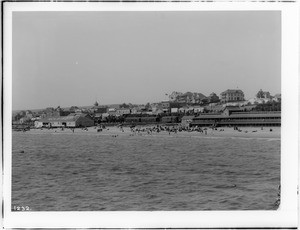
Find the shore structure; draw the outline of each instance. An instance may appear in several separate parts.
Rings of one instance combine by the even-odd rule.
[[[158,117],[137,117],[137,116],[125,118],[123,125],[132,124],[130,125],[151,124],[173,124],[171,125],[179,124],[185,127],[191,127],[195,126],[202,127],[222,127],[229,126],[227,127],[236,126],[281,126],[281,111],[253,111],[247,112],[243,111],[240,107],[234,106],[227,106],[221,111],[217,113],[200,113],[193,115],[187,115],[182,116],[181,114],[172,114],[168,116]]]
[[[188,118],[190,119],[189,126],[213,126],[217,127],[224,126],[281,126],[281,112],[234,112],[228,113],[225,110],[223,113],[211,114],[200,114],[199,116],[195,116],[192,118]]]
[[[36,128],[49,127],[68,127],[72,128],[79,127],[89,127],[94,125],[94,120],[87,114],[71,114],[67,116],[50,117],[46,118],[45,118],[35,122],[35,126]]]

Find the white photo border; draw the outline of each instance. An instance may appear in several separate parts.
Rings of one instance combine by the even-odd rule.
[[[285,228],[296,227],[298,223],[298,201],[297,196],[298,174],[298,157],[299,105],[298,82],[299,20],[298,15],[299,7],[297,2],[209,2],[110,2],[5,2],[3,6],[4,18],[3,27],[4,75],[3,86],[4,90],[3,103],[4,163],[3,191],[4,215],[4,228],[242,228],[249,227],[253,228],[262,227],[272,228],[277,227]],[[12,164],[12,55],[12,13],[17,11],[277,11],[281,11],[282,41],[281,53],[282,61],[281,76],[282,102],[281,151],[281,204],[279,210],[269,211],[168,211],[136,212],[132,211],[118,212],[106,212],[102,211],[96,212],[87,212],[83,211],[69,212],[11,212]]]

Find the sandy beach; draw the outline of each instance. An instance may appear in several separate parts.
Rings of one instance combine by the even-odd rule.
[[[279,139],[281,135],[281,127],[240,127],[239,130],[234,130],[234,128],[224,127],[220,127],[214,130],[210,128],[207,128],[206,133],[204,129],[203,133],[196,131],[192,131],[170,132],[166,131],[154,132],[148,132],[146,131],[156,126],[150,125],[148,126],[135,126],[139,129],[145,131],[136,132],[132,132],[130,127],[125,127],[121,128],[114,126],[107,127],[98,132],[96,127],[88,127],[87,129],[77,128],[73,131],[67,127],[63,130],[60,128],[46,129],[48,128],[38,129],[32,129],[27,133],[38,134],[56,133],[59,134],[73,134],[106,135],[110,135],[116,138],[120,136],[159,136],[182,137],[201,137],[206,138],[213,137],[236,138],[272,138]]]

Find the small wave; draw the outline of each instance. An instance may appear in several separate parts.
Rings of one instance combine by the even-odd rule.
[[[190,136],[193,138],[209,139],[226,139],[229,137],[215,136]]]
[[[282,138],[273,137],[275,138],[271,137],[229,137],[230,139],[234,139],[249,140],[258,140],[273,141],[280,141],[281,139]]]
[[[213,187],[216,188],[220,188],[225,189],[230,188],[234,188],[238,187],[234,184],[231,184],[227,185],[217,185]]]

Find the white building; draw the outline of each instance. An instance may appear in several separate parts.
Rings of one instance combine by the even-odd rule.
[[[64,116],[52,117],[48,117],[35,122],[35,126],[36,128],[45,127],[73,127],[71,128],[80,127],[89,127],[94,125],[94,120],[89,117],[88,115],[84,114],[79,114],[81,115],[76,114],[74,115]]]

